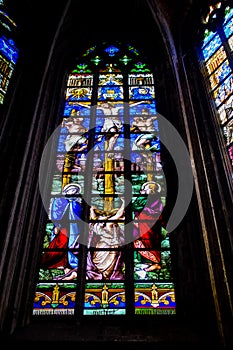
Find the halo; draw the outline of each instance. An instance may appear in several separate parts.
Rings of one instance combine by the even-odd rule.
[[[73,194],[79,194],[81,191],[81,186],[78,184],[74,183],[70,183],[66,185],[63,189],[62,194],[66,195]],[[71,193],[68,192],[72,191],[71,192]]]
[[[154,139],[155,141],[157,138],[154,134],[148,133],[144,134],[141,134],[138,136],[137,137],[135,140],[135,142],[137,142],[141,139],[152,140]]]
[[[149,184],[155,184],[157,187],[156,191],[159,193],[160,191],[161,193],[161,185],[154,181],[149,181],[145,183],[143,183],[142,188],[143,190],[145,186]]]

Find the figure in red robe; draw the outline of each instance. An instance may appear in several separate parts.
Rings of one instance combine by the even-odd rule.
[[[156,223],[159,219],[163,209],[163,205],[159,193],[161,190],[161,186],[153,181],[148,181],[142,185],[140,193],[144,195],[144,194],[148,194],[148,196],[140,196],[132,203],[135,216],[134,221],[134,247],[145,249],[137,252],[152,263],[145,271],[152,271],[157,269],[161,269],[160,262],[161,259],[160,254],[160,235],[156,227]]]

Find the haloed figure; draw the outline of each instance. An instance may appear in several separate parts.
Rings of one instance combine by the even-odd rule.
[[[75,251],[70,251],[71,248],[78,248],[79,245],[78,240],[80,234],[78,224],[82,214],[82,208],[81,199],[79,196],[81,189],[80,184],[72,183],[65,186],[62,193],[63,197],[55,197],[51,206],[51,219],[55,225],[49,246],[42,258],[42,268],[47,269],[56,269],[63,270],[64,274],[53,278],[55,279],[68,280],[77,278],[78,260]]]
[[[161,214],[163,209],[163,205],[159,194],[161,190],[161,186],[157,183],[153,181],[148,181],[142,185],[140,193],[143,194],[148,194],[148,196],[139,196],[132,204],[135,215],[134,222],[134,235],[135,239],[134,244],[135,248],[142,248],[146,250],[140,250],[138,251],[142,256],[148,260],[149,266],[145,271],[151,271],[161,269],[160,262],[160,250],[155,247],[159,247],[160,241],[159,233],[156,230],[154,225],[159,218]]]
[[[117,211],[113,211],[109,213],[103,212],[100,213],[95,207],[90,207],[90,218],[97,221],[90,224],[90,234],[91,238],[90,245],[96,248],[93,252],[89,252],[87,267],[87,277],[90,279],[103,279],[107,280],[116,279],[123,279],[124,275],[122,270],[123,266],[123,259],[121,251],[113,248],[119,248],[122,243],[123,232],[121,230],[117,220],[123,220],[124,218],[125,203],[124,198],[121,197],[122,203],[121,207]],[[108,248],[112,248],[112,250],[108,250]]]

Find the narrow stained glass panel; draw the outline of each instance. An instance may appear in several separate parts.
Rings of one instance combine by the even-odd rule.
[[[216,113],[223,137],[231,163],[233,164],[232,159],[232,145],[233,141],[232,132],[232,121],[233,117],[232,108],[232,96],[233,89],[232,85],[233,81],[233,67],[231,58],[233,47],[233,9],[222,1],[210,7],[209,14],[204,22],[205,26],[203,29],[203,42],[201,46],[202,60],[206,68],[206,72],[209,80],[211,93],[216,107]],[[215,12],[214,9],[221,7],[224,11]],[[212,26],[208,26],[210,22]]]
[[[0,39],[0,104],[3,104],[6,93],[8,89],[9,83],[13,73],[18,56],[19,52],[15,45],[14,41],[3,36]]]

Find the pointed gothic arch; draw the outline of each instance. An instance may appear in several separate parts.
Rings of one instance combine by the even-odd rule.
[[[51,188],[43,188],[43,192],[49,192],[48,220],[43,246],[44,250],[41,262],[33,313],[37,315],[72,315],[78,312],[84,315],[165,314],[175,314],[175,298],[171,264],[169,237],[162,212],[166,202],[166,182],[162,167],[159,127],[156,105],[154,76],[137,49],[129,43],[125,45],[117,42],[112,44],[93,45],[83,53],[68,75],[65,93],[64,108],[61,118],[61,126],[56,134],[57,140],[56,165],[50,182]],[[40,180],[42,185],[46,182],[47,166],[40,171]],[[85,284],[85,293],[79,288]],[[44,158],[50,157],[47,150]]]

